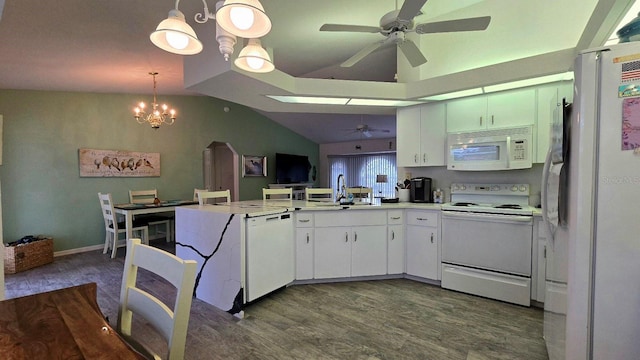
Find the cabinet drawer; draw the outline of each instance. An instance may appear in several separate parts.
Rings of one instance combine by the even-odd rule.
[[[431,227],[438,227],[439,216],[438,212],[411,211],[407,211],[407,224],[410,225],[426,226]]]
[[[315,216],[315,226],[318,227],[353,226],[382,225],[386,224],[386,211],[380,210],[350,210],[328,211],[320,211]]]
[[[387,217],[387,221],[388,225],[399,225],[403,224],[403,218],[404,218],[402,210],[390,210],[392,211],[388,211]]]
[[[296,227],[313,227],[314,225],[314,221],[313,213],[309,212],[297,212],[296,215],[296,222],[295,220]]]

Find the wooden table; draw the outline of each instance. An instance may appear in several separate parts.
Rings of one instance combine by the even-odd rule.
[[[97,286],[95,282],[82,285],[6,300],[0,302],[0,359],[6,360],[33,359],[143,359],[145,358],[129,346],[105,320],[97,303]]]
[[[150,204],[118,204],[114,205],[115,212],[125,216],[126,230],[127,234],[126,238],[128,239],[132,238],[132,234],[133,220],[134,216],[139,215],[159,213],[175,212],[175,208],[179,206],[199,204],[197,201],[187,200],[177,200],[175,201],[170,201],[162,202],[158,205]]]

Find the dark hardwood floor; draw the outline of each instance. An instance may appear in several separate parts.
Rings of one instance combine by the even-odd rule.
[[[435,286],[402,279],[290,286],[247,307],[245,319],[239,319],[197,299],[193,300],[185,355],[186,359],[471,359],[475,360],[496,359],[548,359],[542,335],[543,311],[535,308],[528,308],[441,289]],[[6,296],[10,298],[90,282],[98,283],[98,303],[115,328],[123,264],[124,249],[119,249],[117,258],[113,260],[99,251],[58,257],[50,264],[6,277]],[[170,300],[175,293],[170,286],[147,272],[140,275],[142,286],[161,289],[156,293]],[[136,321],[134,331],[141,330],[152,346],[163,346],[161,341],[143,321]]]

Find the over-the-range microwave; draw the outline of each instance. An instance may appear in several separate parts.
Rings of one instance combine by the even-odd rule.
[[[478,171],[532,168],[532,126],[469,132],[449,133],[447,137],[447,168],[451,170]]]

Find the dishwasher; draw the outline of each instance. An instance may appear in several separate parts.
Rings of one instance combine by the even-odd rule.
[[[246,218],[246,289],[246,302],[252,301],[292,282],[295,276],[295,256],[293,223],[291,213],[250,217]]]

